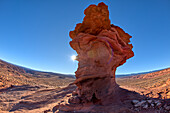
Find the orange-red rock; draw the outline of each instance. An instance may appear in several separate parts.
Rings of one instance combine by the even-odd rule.
[[[110,24],[108,6],[103,3],[99,3],[98,5],[90,5],[84,12],[85,16],[82,23],[77,24],[75,30],[70,32],[70,36],[72,40],[69,45],[78,53],[77,60],[79,61],[78,66],[76,73],[76,79],[74,83],[78,86],[76,90],[77,94],[77,98],[70,99],[70,104],[76,104],[75,101],[79,105],[87,105],[87,104],[91,105],[95,104],[104,105],[109,105],[116,100],[119,94],[118,93],[120,90],[118,86],[115,81],[115,72],[117,67],[125,63],[127,59],[128,59],[134,56],[132,49],[133,45],[129,44],[131,36],[123,31],[120,27]],[[83,109],[82,107],[78,110]],[[69,110],[71,109],[69,105]]]
[[[102,31],[103,29],[107,29],[109,30],[111,29],[109,17],[108,5],[107,7],[104,3],[100,3],[96,6],[97,5],[90,5],[84,12],[85,16],[83,22],[76,25],[76,26],[75,30],[70,32],[70,36],[72,39],[76,37],[79,33],[86,33],[94,35],[96,35]]]

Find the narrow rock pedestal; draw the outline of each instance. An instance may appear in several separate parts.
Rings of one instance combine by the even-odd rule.
[[[74,96],[69,99],[69,105],[60,105],[60,112],[66,112],[68,111],[73,112],[98,112],[95,110],[96,106],[98,110],[103,111],[113,109],[108,107],[111,106],[115,103],[119,103],[125,90],[119,88],[115,80],[115,72],[117,67],[125,63],[127,59],[128,59],[134,56],[132,49],[132,44],[129,44],[131,36],[123,31],[120,27],[110,24],[108,6],[103,3],[99,3],[98,5],[90,5],[84,12],[85,16],[83,22],[76,25],[75,30],[70,32],[70,36],[72,40],[69,45],[76,51],[78,55],[76,60],[79,61],[77,70],[75,73],[76,79],[73,84],[74,84],[78,87],[74,93]]]

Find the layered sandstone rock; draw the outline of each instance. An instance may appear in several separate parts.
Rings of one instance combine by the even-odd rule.
[[[70,104],[79,104],[83,105],[91,103],[91,104],[108,105],[114,101],[117,97],[120,89],[115,81],[115,72],[117,67],[125,63],[127,59],[128,59],[134,56],[132,49],[133,45],[129,44],[131,36],[123,31],[120,27],[110,24],[108,6],[103,3],[99,3],[98,5],[90,5],[84,12],[85,16],[83,22],[76,25],[75,30],[70,32],[70,36],[72,40],[69,45],[78,53],[77,60],[79,61],[78,66],[76,73],[76,79],[74,83],[78,86],[75,92],[77,95],[69,100]]]

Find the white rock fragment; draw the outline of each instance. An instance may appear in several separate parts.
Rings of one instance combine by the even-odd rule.
[[[151,106],[154,107],[154,104],[152,102]]]
[[[159,108],[161,107],[161,103],[159,102],[155,105]]]
[[[140,101],[138,100],[132,100],[133,105],[134,104],[136,104]]]
[[[166,106],[165,109],[169,111],[170,110],[170,106]]]
[[[148,107],[148,104],[147,104],[142,107],[145,109],[149,108]]]
[[[160,103],[160,101],[159,100],[155,100],[155,104]]]
[[[143,106],[141,105],[147,102],[143,100],[142,101],[137,103],[138,104],[133,105],[136,107]]]
[[[152,100],[147,100],[147,101],[150,105],[152,102]]]
[[[133,109],[136,111],[141,111],[137,108]]]

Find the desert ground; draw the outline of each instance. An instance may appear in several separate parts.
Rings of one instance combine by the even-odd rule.
[[[72,96],[72,92],[76,89],[76,85],[69,85],[76,79],[71,75],[65,75],[46,72],[35,71],[16,66],[6,62],[2,61],[0,63],[1,68],[0,69],[0,113],[9,113],[7,112],[14,113],[58,113],[58,105],[64,104],[64,105],[68,103],[68,99]],[[116,78],[116,80],[120,87],[128,91],[129,91],[143,95],[144,98],[139,98],[139,101],[143,101],[140,99],[148,100],[152,100],[152,102],[156,102],[160,101],[161,105],[156,107],[148,106],[147,110],[141,107],[134,107],[133,103],[129,101],[125,101],[129,109],[136,109],[136,112],[143,113],[154,113],[152,112],[159,113],[164,113],[162,112],[169,113],[170,99],[170,68],[162,70],[145,74],[136,75],[132,76]],[[120,107],[115,107],[116,110]]]

